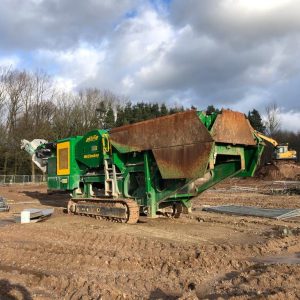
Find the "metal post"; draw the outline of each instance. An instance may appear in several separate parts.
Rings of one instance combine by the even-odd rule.
[[[31,162],[32,168],[32,183],[36,182],[35,181],[35,166],[33,161]]]
[[[84,183],[84,196],[88,198],[91,197],[91,183]]]
[[[145,152],[144,155],[144,164],[145,184],[145,189],[147,200],[147,204],[149,208],[148,216],[149,216],[152,218],[154,218],[158,216],[156,214],[157,208],[155,196],[155,192],[152,186],[151,179],[151,174],[150,169],[148,152]]]

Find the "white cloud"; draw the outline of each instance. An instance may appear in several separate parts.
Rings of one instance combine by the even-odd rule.
[[[279,117],[281,122],[281,126],[280,129],[283,130],[298,132],[300,132],[300,112],[298,111],[291,110],[289,111],[282,111],[279,113]]]
[[[39,59],[48,63],[50,62],[58,67],[59,71],[58,82],[69,82],[68,86],[72,86],[74,87],[79,85],[86,80],[93,79],[97,76],[99,69],[105,58],[106,54],[105,50],[90,46],[91,45],[83,44],[77,48],[64,51],[60,51],[42,50],[39,51]],[[69,83],[72,81],[72,84]]]
[[[85,82],[84,85],[94,85],[107,88],[119,93],[125,93],[133,98],[133,100],[146,96],[148,101],[154,94],[159,95],[156,91],[151,92],[148,88],[145,88],[145,77],[148,69],[152,72],[152,67],[158,65],[170,48],[172,48],[176,39],[176,32],[169,23],[148,5],[144,5],[135,17],[123,20],[115,29],[106,45],[106,56],[101,66],[98,66],[98,76]],[[156,78],[161,74],[155,74]]]
[[[131,89],[134,85],[134,82],[132,77],[130,76],[126,76],[122,81],[122,85],[124,86],[125,90]]]
[[[235,6],[237,10],[246,12],[251,13],[263,12],[272,11],[285,7],[287,4],[291,4],[292,1],[288,0],[262,0],[264,1],[258,0],[225,0],[224,2],[224,6],[227,7],[227,5],[230,9],[234,6]]]
[[[2,67],[6,67],[17,68],[21,60],[18,56],[12,55],[14,56],[8,56],[0,57],[0,66]]]
[[[231,109],[243,112],[247,114],[250,111],[259,107],[262,113],[264,112],[265,108],[272,100],[272,96],[270,92],[262,89],[257,89],[259,90],[253,90],[246,94],[245,95],[242,101],[236,101],[236,103],[229,103],[229,106]]]
[[[53,83],[55,87],[56,90],[60,92],[70,93],[74,90],[76,86],[75,82],[71,79],[66,78],[58,76],[56,76],[55,78],[54,76],[54,81]]]
[[[146,7],[140,14],[140,15],[134,18],[126,20],[119,24],[111,38],[111,50],[113,50],[114,57],[122,67],[136,70],[145,64],[152,62],[152,63],[161,57],[165,51],[172,46],[172,40],[174,37],[174,32],[169,23],[159,17],[158,13]]]
[[[275,115],[279,122],[279,129],[283,131],[287,131],[300,132],[300,111],[291,110],[287,110],[282,107],[277,107],[277,109]],[[267,120],[267,116],[264,110],[262,113],[262,118],[265,123]]]

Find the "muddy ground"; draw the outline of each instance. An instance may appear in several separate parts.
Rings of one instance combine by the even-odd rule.
[[[253,217],[231,216],[205,212],[196,210],[192,215],[178,219],[149,219],[142,217],[137,225],[118,224],[86,217],[65,215],[64,210],[68,196],[62,195],[47,195],[45,185],[13,185],[0,187],[0,195],[7,198],[12,210],[8,213],[0,213],[0,299],[179,299],[269,299],[300,299],[300,218],[287,221],[281,221]],[[202,205],[235,204],[255,206],[300,208],[300,195],[272,195],[260,193],[260,188],[265,186],[266,182],[254,180],[235,181],[231,180],[203,194],[194,201],[194,207],[199,209]],[[29,224],[16,224],[8,221],[23,209],[23,208],[54,207],[56,211],[51,218],[41,223]],[[229,191],[230,186],[260,187],[257,191]]]

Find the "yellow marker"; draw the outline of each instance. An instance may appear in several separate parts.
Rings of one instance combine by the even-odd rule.
[[[87,144],[89,142],[93,142],[98,140],[99,138],[99,136],[97,135],[91,135],[93,136],[89,136],[86,140]]]
[[[57,175],[69,175],[70,173],[70,142],[68,141],[66,142],[58,143],[57,146]]]
[[[96,154],[86,154],[84,155],[84,159],[97,158],[99,157],[99,153],[94,153]]]
[[[110,148],[109,135],[107,134],[103,134],[102,137],[102,144],[104,154],[105,152],[109,152],[111,147]]]

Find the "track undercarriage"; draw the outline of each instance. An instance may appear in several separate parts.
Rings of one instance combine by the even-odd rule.
[[[68,203],[68,213],[76,215],[93,217],[97,219],[101,219],[114,222],[121,223],[135,224],[139,221],[140,208],[136,201],[129,199],[117,199],[95,198],[72,198]],[[158,211],[158,214],[168,218],[179,218],[183,210],[182,204],[178,203],[174,203],[163,208]]]
[[[69,201],[68,206],[68,213],[86,216],[94,217],[98,219],[103,219],[115,222],[122,223],[134,224],[138,222],[139,216],[139,206],[134,200],[130,199],[113,199],[91,198],[86,198],[76,199],[74,198]]]

